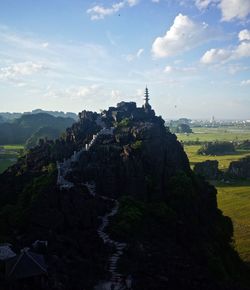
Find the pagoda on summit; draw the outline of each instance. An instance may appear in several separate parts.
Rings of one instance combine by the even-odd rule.
[[[144,97],[145,102],[143,106],[143,108],[146,110],[144,111],[148,111],[152,110],[152,109],[149,103],[149,92],[147,87],[146,85]]]

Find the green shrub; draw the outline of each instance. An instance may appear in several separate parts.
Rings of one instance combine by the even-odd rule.
[[[143,203],[139,201],[137,201],[129,197],[125,197],[121,199],[119,211],[115,219],[113,226],[113,230],[116,234],[121,235],[130,235],[134,233],[138,228],[142,222],[145,211],[145,207]]]
[[[222,155],[231,154],[235,152],[235,148],[233,143],[229,142],[206,142],[197,152],[197,154],[202,155]]]
[[[131,148],[135,150],[139,150],[142,149],[143,142],[140,140],[139,140],[135,141],[135,142],[131,144]]]
[[[117,125],[118,128],[128,127],[130,124],[130,119],[129,118],[125,118],[121,120]]]
[[[112,223],[111,228],[111,232],[122,239],[126,239],[131,238],[135,236],[142,236],[146,235],[150,232],[157,232],[160,225],[165,224],[170,224],[175,225],[177,219],[176,214],[171,208],[169,208],[165,202],[144,202],[136,200],[130,197],[124,197],[120,202],[119,210]]]

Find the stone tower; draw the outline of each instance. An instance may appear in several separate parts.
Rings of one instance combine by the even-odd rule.
[[[146,85],[144,97],[145,102],[143,106],[144,109],[148,111],[151,110],[151,107],[149,103],[149,92],[147,87]]]

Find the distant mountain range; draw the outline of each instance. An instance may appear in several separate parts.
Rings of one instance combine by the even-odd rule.
[[[47,111],[40,109],[36,109],[29,112],[19,113],[13,112],[15,113],[5,112],[0,112],[0,123],[6,122],[10,122],[24,115],[36,114],[45,113],[51,115],[55,117],[70,118],[77,120],[78,118],[77,114],[70,112],[54,111]]]
[[[22,114],[19,118],[17,117],[8,122],[2,122],[0,125],[0,145],[9,144],[26,144],[28,148],[35,146],[39,139],[43,138],[54,139],[58,138],[65,130],[66,128],[71,126],[75,121],[75,119],[70,117],[65,117],[65,113],[63,117],[56,117],[48,113],[40,113],[36,110],[37,113],[31,114]],[[60,114],[60,112],[55,112],[56,115]],[[17,114],[10,114],[12,117]]]

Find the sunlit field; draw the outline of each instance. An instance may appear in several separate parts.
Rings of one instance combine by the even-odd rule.
[[[234,225],[234,231],[235,245],[240,255],[245,261],[250,262],[250,181],[247,183],[242,182],[235,184],[218,184],[216,185],[218,192],[217,200],[219,208],[223,211],[224,214],[231,217]]]
[[[230,162],[240,160],[238,159],[243,158],[249,155],[250,155],[250,150],[237,150],[234,154],[218,156],[205,156],[197,154],[198,149],[202,146],[200,145],[186,145],[184,146],[186,154],[188,155],[191,167],[193,167],[196,163],[201,162],[205,160],[217,160],[219,163],[219,169],[222,170],[226,170],[229,166]]]
[[[250,262],[250,181],[239,181],[241,182],[227,184],[218,182],[214,183],[218,191],[217,199],[219,208],[223,211],[224,214],[232,219],[234,227],[234,242],[236,248],[243,260]],[[179,140],[186,141],[197,141],[197,137],[201,141],[228,141],[245,140],[250,139],[250,134],[249,130],[236,129],[232,130],[205,128],[195,128],[195,134],[186,135],[184,134],[177,134]],[[231,155],[217,156],[208,156],[198,155],[197,151],[202,145],[184,145],[185,150],[189,158],[191,167],[193,167],[195,163],[207,160],[218,160],[219,164],[219,169],[223,170],[227,169],[231,161],[236,161],[250,154],[250,150],[237,150],[237,152]]]
[[[202,142],[211,141],[233,141],[250,140],[250,128],[240,128],[238,129],[234,127],[231,127],[227,128],[193,128],[194,133],[190,134],[176,134],[178,138],[178,140],[185,142],[192,141],[198,141]]]
[[[22,153],[24,149],[24,146],[22,145],[2,145],[4,146],[0,146],[0,173],[1,173],[7,169],[7,168],[15,163],[17,159]]]

